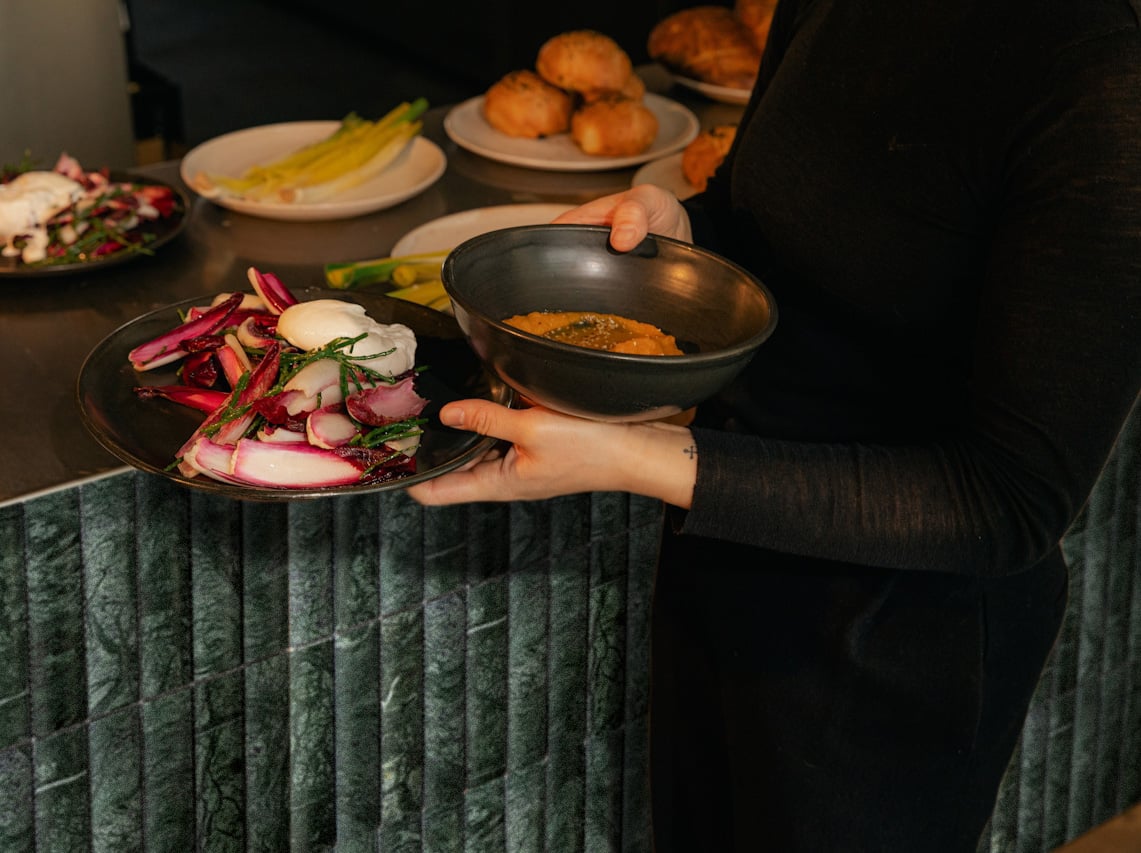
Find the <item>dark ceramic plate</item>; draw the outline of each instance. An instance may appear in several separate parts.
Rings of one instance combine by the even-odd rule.
[[[38,278],[92,270],[120,264],[148,256],[180,234],[186,225],[188,210],[188,199],[179,189],[164,182],[127,173],[111,172],[109,177],[114,181],[124,181],[142,185],[165,186],[173,192],[175,197],[175,208],[169,217],[143,223],[135,232],[139,234],[152,235],[144,252],[124,250],[97,258],[78,262],[25,264],[17,258],[0,257],[0,277]]]
[[[126,358],[132,348],[174,327],[179,321],[178,310],[209,302],[211,296],[199,297],[153,311],[125,324],[98,344],[86,359],[78,379],[78,400],[84,425],[105,448],[127,464],[198,490],[246,500],[277,501],[392,490],[431,479],[477,458],[490,449],[496,440],[442,426],[437,419],[440,406],[451,400],[478,396],[511,406],[514,392],[486,374],[452,318],[413,303],[374,294],[295,288],[298,299],[341,298],[361,304],[372,318],[382,323],[401,323],[412,328],[418,338],[416,364],[427,368],[417,377],[417,392],[431,401],[421,416],[428,419],[416,458],[416,473],[390,482],[325,488],[293,489],[235,486],[201,476],[188,479],[169,467],[177,451],[205,416],[180,405],[158,399],[140,400],[132,390],[138,386],[175,384],[177,364],[137,374]]]

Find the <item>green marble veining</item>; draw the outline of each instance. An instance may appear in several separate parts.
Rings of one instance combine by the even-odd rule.
[[[334,645],[332,641],[324,641],[296,650],[290,655],[289,678],[290,706],[290,784],[289,813],[291,844],[293,850],[319,850],[332,845],[336,841],[335,799],[332,794],[335,789],[335,746],[333,674]]]
[[[548,614],[550,602],[548,565],[544,564],[510,572],[507,578],[507,644],[505,657],[507,668],[506,770],[510,774],[526,772],[543,761],[548,747],[548,683],[549,675]]]
[[[381,542],[379,521],[375,501],[366,496],[355,496],[335,503],[330,535],[333,546],[333,601],[334,623],[337,632],[350,631],[375,619],[379,605],[379,575],[376,569]]]
[[[466,718],[466,768],[468,789],[477,789],[488,781],[501,779],[506,771],[508,688],[508,585],[506,576],[500,576],[471,587],[468,592],[466,638],[466,685],[463,708]]]
[[[251,664],[244,670],[244,741],[243,748],[244,772],[246,849],[253,851],[280,851],[289,849],[291,808],[290,803],[292,752],[287,746],[290,742],[290,655],[280,653]]]
[[[376,771],[381,761],[380,741],[377,736],[381,709],[380,650],[380,625],[374,622],[340,632],[336,637],[333,680],[335,748],[336,834],[338,849],[345,851],[373,851],[376,817],[380,812],[380,779]]]
[[[134,504],[134,485],[129,478],[107,478],[84,490],[80,514],[84,607],[88,715],[99,715],[130,704],[138,698],[140,688],[137,573],[135,563],[133,512]],[[119,514],[107,514],[106,506],[119,506],[129,511]]]
[[[193,681],[193,635],[191,630],[193,608],[190,536],[190,493],[186,490],[176,490],[157,477],[115,477],[135,485],[136,534],[133,549],[136,554],[138,577],[137,584],[140,649],[141,698],[147,700],[184,687]]]
[[[19,742],[29,730],[29,661],[26,575],[24,570],[25,550],[22,506],[11,505],[0,509],[0,750],[8,748]],[[4,839],[4,805],[0,803],[0,842]],[[5,769],[0,764],[0,774]]]
[[[194,678],[201,679],[229,671],[240,665],[243,659],[242,624],[242,514],[232,501],[210,495],[195,493],[191,503],[190,553],[191,557],[190,591],[191,599],[191,643]],[[161,535],[161,531],[151,531],[142,535]]]
[[[483,580],[501,575],[507,571],[510,565],[510,540],[512,533],[510,524],[511,504],[489,503],[468,505],[465,509],[462,532],[465,555],[465,583],[469,586],[477,585]]]
[[[550,659],[548,697],[547,820],[546,839],[551,851],[575,851],[583,849],[584,830],[585,766],[584,746],[587,734],[589,592],[590,552],[580,549],[553,556],[550,573],[549,634],[548,646]]]
[[[428,601],[424,608],[424,670],[423,849],[435,853],[454,853],[462,849],[463,831],[462,806],[466,782],[465,769],[465,717],[463,713],[465,682],[467,612],[465,596],[457,592]]]
[[[35,850],[53,853],[68,853],[89,848],[95,828],[92,824],[90,802],[91,769],[86,730],[77,725],[36,740],[33,754],[35,829]]]
[[[289,645],[292,624],[290,615],[292,580],[290,560],[290,537],[282,533],[290,529],[289,508],[283,504],[235,505],[241,509],[241,536],[243,565],[241,593],[243,661],[254,661],[276,654]]]
[[[466,507],[438,507],[426,509],[420,514],[418,528],[422,537],[423,585],[424,600],[428,602],[463,588],[466,582],[467,562],[467,548]]]
[[[606,731],[590,736],[586,743],[585,781],[586,793],[584,812],[585,850],[616,850],[622,847],[622,793],[624,734],[620,729]]]
[[[92,721],[88,729],[88,748],[90,769],[91,849],[97,853],[116,853],[143,848],[142,800],[140,786],[143,762],[139,706],[131,706]]]
[[[423,509],[399,492],[289,504],[240,503],[187,490],[157,477],[127,472],[0,509],[0,851],[290,851],[474,853],[650,853],[648,750],[650,596],[662,508],[652,501],[613,494],[571,496],[544,502]],[[990,853],[1043,853],[1141,797],[1141,508],[1141,418],[1136,418],[1066,546],[1073,569],[1071,604],[1054,657],[1041,683],[983,848]]]
[[[141,705],[142,750],[143,828],[146,850],[173,853],[186,850],[186,840],[196,838],[196,758],[194,748],[194,690],[190,686],[158,697]],[[258,809],[257,816],[262,817],[266,810]]]
[[[329,501],[303,501],[290,504],[286,532],[288,543],[289,589],[289,642],[291,646],[302,646],[330,636],[333,630],[334,618],[333,549],[335,540],[331,534],[333,511]]]
[[[0,850],[24,851],[33,850],[35,841],[35,803],[32,746],[30,742],[0,750],[0,824]]]
[[[25,516],[26,584],[28,605],[27,624],[29,647],[28,665],[32,731],[38,736],[45,736],[66,726],[82,721],[87,716],[86,661],[83,615],[83,570],[79,534],[79,492],[54,494],[28,505]]]
[[[546,789],[546,768],[543,762],[538,761],[529,765],[517,767],[509,771],[505,779],[504,808],[504,826],[506,849],[510,853],[527,853],[544,849]]]
[[[465,801],[465,818],[464,849],[465,853],[484,853],[484,851],[501,850],[506,846],[505,792],[503,778],[496,778],[468,788]]]
[[[417,850],[420,843],[423,782],[424,727],[424,623],[422,610],[416,609],[385,616],[380,625],[380,745],[381,799],[379,817],[384,830],[381,851]]]
[[[408,499],[396,500],[387,497],[382,507],[382,516],[385,534],[382,540],[379,555],[380,613],[384,615],[421,606],[424,599],[424,580],[425,568],[423,548],[423,522],[421,509]]]
[[[195,686],[193,701],[193,739],[195,774],[196,834],[203,848],[222,853],[243,850],[245,845],[244,796],[245,792],[243,768],[244,750],[244,702],[243,675],[241,671],[232,671],[200,682]]]

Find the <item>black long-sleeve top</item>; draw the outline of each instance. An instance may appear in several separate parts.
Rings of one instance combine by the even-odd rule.
[[[772,288],[779,307],[778,328],[734,387],[698,411],[698,483],[681,531],[811,557],[869,566],[1000,576],[1024,570],[1050,556],[1084,502],[1141,387],[1141,5],[1127,0],[780,0],[758,82],[730,156],[707,192],[688,203],[697,239],[753,269]]]

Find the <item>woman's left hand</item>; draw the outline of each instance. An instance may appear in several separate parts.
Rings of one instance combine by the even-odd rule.
[[[431,505],[481,501],[533,500],[590,491],[625,491],[654,497],[688,508],[696,475],[696,453],[689,429],[662,423],[605,423],[561,414],[541,407],[514,409],[479,399],[451,402],[440,411],[440,421],[445,425],[497,438],[511,444],[505,452],[494,452],[470,466],[409,487],[407,492],[420,503]]]

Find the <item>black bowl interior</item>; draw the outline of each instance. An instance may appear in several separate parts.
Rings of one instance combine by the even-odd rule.
[[[475,237],[456,248],[444,263],[444,281],[449,294],[466,311],[495,324],[513,315],[537,311],[588,311],[612,313],[654,325],[675,336],[685,352],[731,356],[740,349],[753,349],[770,334],[776,318],[774,302],[765,286],[741,268],[699,247],[652,235],[631,252],[619,253],[609,246],[609,228],[595,226],[538,225],[504,229]]]

